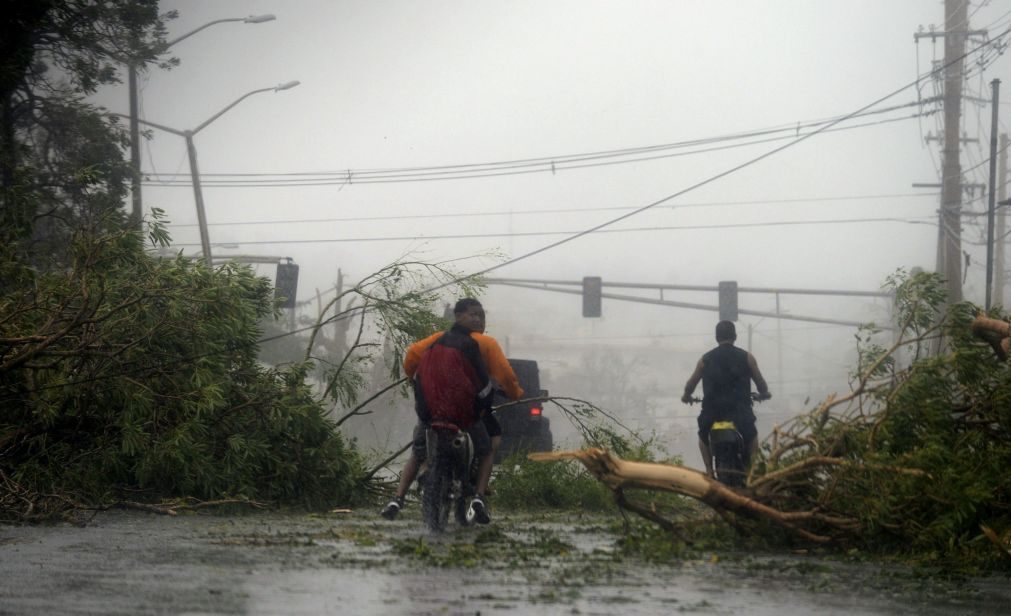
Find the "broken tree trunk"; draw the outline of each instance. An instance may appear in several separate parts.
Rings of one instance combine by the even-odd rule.
[[[998,356],[1002,361],[1007,359],[1011,351],[1011,325],[1006,321],[990,318],[979,313],[974,319],[971,325],[972,332],[978,337],[990,344]]]
[[[838,527],[848,527],[855,522],[847,518],[827,515],[817,511],[783,512],[763,504],[738,491],[731,489],[697,470],[674,465],[630,461],[622,459],[603,449],[593,448],[579,451],[532,453],[528,457],[534,461],[549,461],[565,459],[575,459],[580,461],[590,473],[616,493],[619,505],[625,502],[621,492],[627,488],[666,491],[688,496],[704,503],[721,513],[727,512],[768,519],[809,541],[821,543],[830,541],[830,537],[803,528],[797,523],[816,522]],[[644,512],[635,507],[626,507],[642,516]],[[644,517],[656,522],[655,515]]]

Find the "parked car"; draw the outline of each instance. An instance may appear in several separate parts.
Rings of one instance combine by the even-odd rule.
[[[494,461],[498,463],[516,452],[530,452],[551,451],[553,444],[550,421],[543,413],[543,403],[539,401],[512,403],[499,393],[492,404],[498,408],[495,412],[497,418],[502,427],[502,441]],[[525,393],[523,399],[531,398],[546,397],[549,391],[540,388],[538,364],[535,360],[511,359],[508,359]]]

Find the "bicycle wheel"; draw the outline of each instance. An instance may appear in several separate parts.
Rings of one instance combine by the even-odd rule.
[[[454,479],[452,494],[455,518],[457,523],[462,526],[468,526],[474,523],[474,518],[467,515],[470,508],[470,503],[475,494],[475,486],[477,481],[478,465],[477,460],[471,460],[471,464],[465,467],[462,461],[457,461],[456,471],[457,475]]]
[[[731,443],[720,443],[715,446],[714,455],[714,460],[716,476],[719,481],[731,487],[743,487],[745,476],[743,463],[738,446]]]
[[[469,507],[469,499],[462,495],[460,495],[455,498],[454,511],[456,522],[461,526],[467,526],[471,524],[472,520],[468,519],[467,514]]]
[[[432,532],[440,532],[445,529],[449,511],[450,469],[446,461],[437,456],[434,460],[430,460],[429,467],[422,497],[422,514],[425,523]]]

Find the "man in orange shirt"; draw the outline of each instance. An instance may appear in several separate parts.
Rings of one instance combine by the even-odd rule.
[[[485,312],[480,302],[472,298],[466,298],[457,302],[454,308],[455,328],[466,330],[477,343],[488,374],[511,400],[522,398],[523,391],[514,372],[496,340],[484,334],[485,326]],[[480,418],[491,440],[491,449],[480,459],[476,489],[477,495],[473,505],[478,523],[487,524],[490,520],[483,497],[490,478],[494,453],[501,440],[501,428],[487,407]],[[414,442],[411,456],[403,470],[395,498],[388,503],[381,512],[382,517],[393,520],[404,505],[404,496],[417,476],[420,464],[425,454],[425,426],[419,422],[414,431]],[[405,374],[412,379],[418,369],[423,353],[446,333],[438,332],[411,345],[406,352],[403,365]]]

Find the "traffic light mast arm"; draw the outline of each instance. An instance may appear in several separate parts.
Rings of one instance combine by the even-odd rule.
[[[869,291],[849,290],[755,287],[738,286],[738,292],[775,294],[786,295],[819,295],[890,298],[893,293],[886,291]],[[720,287],[712,285],[684,285],[649,283],[617,282],[609,281],[601,284],[610,288],[646,289],[655,290],[706,291],[718,291]],[[582,286],[582,280],[525,279],[521,278],[485,278],[486,284],[505,284],[522,283],[528,285],[532,288],[541,288],[532,285],[563,285]]]
[[[739,309],[738,314],[743,315],[784,319],[789,320],[859,327],[867,324],[860,322],[791,314]],[[718,306],[640,297],[607,293],[601,293],[602,298],[639,303],[718,312]],[[534,284],[503,279],[485,279],[486,284],[493,284],[575,295],[582,295],[582,290],[578,288],[561,288],[548,286],[539,280]],[[885,330],[893,330],[893,326],[881,324],[879,328]],[[707,290],[717,290],[717,287],[707,287]],[[889,293],[884,297],[892,297]],[[654,284],[649,288],[656,288]]]

